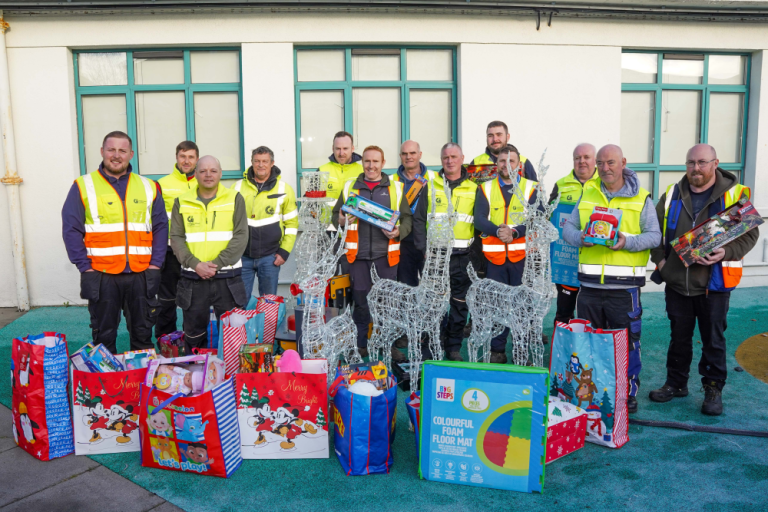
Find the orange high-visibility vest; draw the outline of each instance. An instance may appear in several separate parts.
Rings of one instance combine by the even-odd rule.
[[[489,211],[488,220],[497,225],[506,224],[510,226],[520,224],[519,219],[523,212],[524,208],[516,195],[512,195],[509,206],[507,206],[498,179],[493,179],[482,184],[481,188],[489,204]],[[489,235],[482,239],[484,254],[489,261],[496,265],[503,265],[506,257],[512,262],[518,262],[525,258],[526,253],[525,237],[518,237],[508,244],[504,244],[497,236]],[[518,187],[524,191],[524,197],[529,200],[538,182],[519,177]]]
[[[347,229],[347,233],[345,245],[347,259],[350,264],[354,262],[358,253],[358,243],[359,239],[358,228],[359,221],[355,218],[351,216],[348,220],[349,225]],[[403,183],[390,180],[389,188],[390,202],[390,209],[397,211],[401,202],[404,188]],[[388,252],[387,256],[390,267],[398,264],[400,256],[400,241],[389,239]],[[345,183],[343,191],[343,199],[345,203],[351,192],[359,194],[359,190],[350,188],[357,178],[353,178]],[[399,220],[397,224],[399,227]]]

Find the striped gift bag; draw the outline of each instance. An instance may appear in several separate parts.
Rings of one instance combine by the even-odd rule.
[[[172,395],[143,384],[141,388],[140,423],[142,466],[195,473],[226,478],[232,475],[242,462],[236,406],[232,379],[228,379],[209,391],[197,396],[186,396],[180,393]]]
[[[225,364],[225,371],[226,375],[233,375],[237,373],[239,369],[239,351],[241,346],[247,343],[255,343],[255,334],[250,334],[253,339],[249,340],[248,331],[255,331],[254,319],[259,313],[254,310],[244,310],[236,308],[222,315],[219,321],[220,332],[218,354]]]
[[[260,343],[273,343],[275,338],[276,331],[279,324],[285,314],[284,298],[273,295],[265,295],[257,298],[256,309],[257,313],[264,313],[264,317],[263,330],[260,337]]]

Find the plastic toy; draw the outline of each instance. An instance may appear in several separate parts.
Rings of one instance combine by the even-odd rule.
[[[590,243],[604,245],[608,247],[615,245],[618,240],[618,236],[622,213],[621,209],[616,209],[601,207],[595,207],[587,225],[585,229],[586,236],[584,241]]]

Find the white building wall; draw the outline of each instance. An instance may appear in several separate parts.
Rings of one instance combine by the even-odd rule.
[[[763,49],[768,48],[768,30],[761,24],[684,23],[570,19],[556,18],[536,32],[534,18],[447,15],[351,14],[295,14],[256,12],[237,14],[104,16],[10,17],[11,30],[6,33],[16,134],[19,173],[24,180],[21,189],[30,295],[33,306],[80,302],[77,270],[69,262],[61,238],[60,210],[68,190],[79,173],[72,49],[103,48],[143,48],[229,45],[242,46],[245,154],[248,162],[252,148],[263,144],[271,147],[288,183],[296,185],[295,112],[292,51],[294,44],[428,44],[457,45],[459,53],[459,135],[468,161],[483,151],[485,126],[491,119],[500,119],[509,123],[513,142],[536,164],[545,147],[550,168],[548,186],[571,169],[571,152],[576,143],[587,141],[598,145],[620,142],[620,56],[622,48],[754,51],[747,165],[756,172],[755,195],[758,206],[768,212],[768,101],[768,69],[762,65]],[[0,200],[0,264],[11,269],[7,208],[4,195]],[[0,306],[14,303],[14,285],[10,274],[0,289]],[[747,260],[758,264],[762,256],[762,241]],[[751,279],[745,284],[766,284],[768,276]],[[754,275],[768,274],[762,266],[749,270]]]

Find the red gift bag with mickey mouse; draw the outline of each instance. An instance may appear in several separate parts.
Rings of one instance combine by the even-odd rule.
[[[68,352],[65,335],[57,333],[46,332],[38,335],[14,339],[12,345],[11,375],[12,379],[12,428],[15,441],[23,449],[38,459],[45,461],[71,454],[74,449],[70,406],[68,395]]]
[[[75,447],[75,455],[103,454],[110,453],[133,452],[140,450],[138,426],[139,419],[140,387],[146,373],[146,368],[118,372],[96,373],[83,372],[72,367],[72,387]]]

